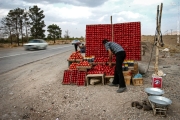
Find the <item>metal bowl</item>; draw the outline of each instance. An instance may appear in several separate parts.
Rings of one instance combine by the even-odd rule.
[[[151,95],[160,96],[164,94],[164,91],[158,88],[145,88],[145,92],[149,95],[147,96]]]
[[[171,100],[165,97],[161,96],[148,96],[148,99],[152,102],[158,105],[163,106],[167,106],[171,104],[173,102]]]

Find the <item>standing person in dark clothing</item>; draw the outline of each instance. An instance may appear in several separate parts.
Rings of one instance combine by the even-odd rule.
[[[112,63],[112,55],[115,54],[116,58],[116,65],[115,67],[114,78],[113,82],[108,85],[111,86],[118,86],[119,83],[119,90],[118,88],[117,93],[120,93],[125,91],[126,90],[126,86],[123,74],[122,66],[123,62],[126,57],[126,54],[123,48],[118,44],[114,42],[112,42],[106,39],[105,38],[102,42],[105,46],[105,47],[108,52],[109,60],[109,64],[111,67]]]
[[[79,43],[75,43],[74,45],[76,53],[77,51],[77,49],[79,45]]]

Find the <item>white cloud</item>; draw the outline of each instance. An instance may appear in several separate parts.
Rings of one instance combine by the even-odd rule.
[[[81,7],[80,7],[64,8],[66,7],[62,8],[61,8],[59,12],[60,15],[64,18],[76,18],[74,19],[79,18],[88,18],[93,14],[87,9],[89,8]]]
[[[90,9],[86,7],[82,7],[72,6],[68,5],[61,8],[51,5],[47,5],[42,7],[45,9],[45,13],[48,15],[60,18],[66,19],[70,19],[85,18],[89,18],[92,14],[90,10],[88,10]]]
[[[117,22],[121,22],[119,23],[125,22],[125,19],[121,17],[118,17],[117,20]]]
[[[67,22],[63,21],[65,22],[58,22],[58,24],[71,25],[77,25],[79,23],[75,22]]]
[[[60,22],[60,24],[68,24],[68,22]]]
[[[125,18],[132,19],[137,19],[143,17],[143,15],[141,15],[141,14],[130,11],[124,11],[117,13],[113,13],[113,15],[121,16]]]
[[[105,3],[107,0],[22,0],[30,3],[34,3],[34,4],[38,3],[42,3],[55,4],[61,3],[69,5],[80,6],[92,7],[96,7],[101,5]]]
[[[164,1],[162,0],[135,0],[131,3],[133,4],[144,5],[149,5],[158,4],[158,5],[162,2]]]
[[[7,15],[9,11],[10,10],[4,9],[0,9],[0,18],[2,18],[6,16],[7,16]]]
[[[108,15],[104,15],[97,20],[99,22],[100,22],[104,21],[105,17],[109,16]]]

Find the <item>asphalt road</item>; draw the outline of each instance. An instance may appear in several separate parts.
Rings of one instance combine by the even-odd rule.
[[[0,49],[0,74],[7,72],[16,68],[20,66],[22,66],[26,64],[34,62],[45,58],[59,54],[70,50],[75,49],[73,48],[75,47],[70,44],[66,44],[64,45],[49,45],[47,49],[45,50],[41,50],[25,51],[23,47],[13,48]]]

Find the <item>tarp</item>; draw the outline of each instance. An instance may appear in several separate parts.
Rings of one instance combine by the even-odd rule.
[[[71,42],[74,46],[74,44],[78,44],[82,43],[78,40],[74,40]]]

